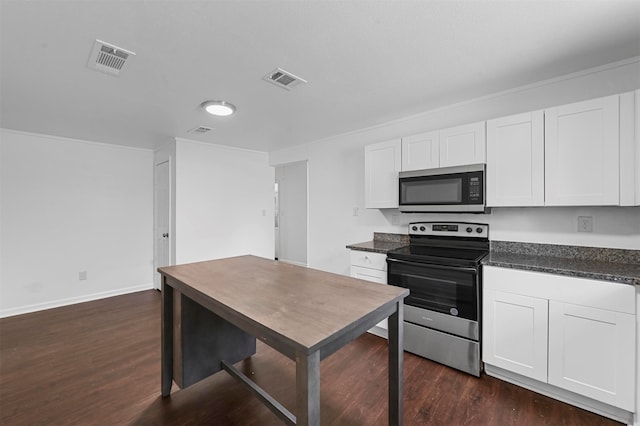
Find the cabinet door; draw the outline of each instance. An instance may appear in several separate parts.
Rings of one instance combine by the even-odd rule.
[[[401,167],[401,139],[398,139],[370,145],[365,147],[365,208],[398,208],[398,173]]]
[[[551,108],[545,110],[545,205],[619,205],[619,95],[607,97]]]
[[[620,117],[619,125],[620,129],[620,202],[620,206],[636,206],[640,205],[640,171],[640,153],[640,88],[634,92],[627,92],[620,95],[619,111]]]
[[[547,382],[547,340],[548,300],[491,290],[485,290],[483,294],[484,300],[483,311],[483,362],[544,382]]]
[[[549,383],[554,385],[629,411],[634,411],[635,357],[635,315],[553,301],[549,301]]]
[[[444,167],[473,164],[481,163],[485,163],[486,159],[486,151],[485,122],[475,123],[442,130],[440,132],[440,147],[439,152],[440,162],[440,167]]]
[[[383,270],[378,269],[374,269],[357,266],[352,264],[350,273],[351,277],[369,281],[374,282],[380,284],[387,284],[387,272]],[[375,326],[386,331],[388,327],[388,323],[387,319],[384,319]],[[370,330],[373,334],[380,335],[380,333],[375,331],[375,328]]]
[[[402,171],[419,170],[439,167],[439,132],[435,131],[411,136],[402,139]]]
[[[544,117],[543,110],[531,112],[487,121],[487,206],[544,206]]]

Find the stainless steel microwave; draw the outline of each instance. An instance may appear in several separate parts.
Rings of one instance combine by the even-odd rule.
[[[488,213],[485,200],[485,164],[480,164],[402,172],[399,173],[399,208],[401,212],[481,213]]]

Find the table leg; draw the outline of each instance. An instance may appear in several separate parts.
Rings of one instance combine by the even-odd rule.
[[[296,425],[311,426],[320,426],[320,351],[315,351],[315,353],[307,354],[299,352],[296,355],[296,380],[297,402]]]
[[[403,311],[404,303],[401,301],[397,303],[397,311],[388,318],[388,334],[389,340],[388,347],[389,361],[388,369],[389,375],[389,425],[400,426],[403,424],[403,360],[404,353],[403,346]]]
[[[162,287],[161,291],[162,295],[161,312],[161,393],[164,398],[170,395],[173,378],[173,294],[173,288],[166,284],[164,275],[162,278]]]

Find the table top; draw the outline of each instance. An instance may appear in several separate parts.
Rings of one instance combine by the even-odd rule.
[[[387,285],[382,285],[345,276],[248,255],[243,256],[165,267],[159,268],[159,272],[169,278],[170,285],[221,316],[245,322],[250,327],[269,331],[270,336],[299,350],[309,353],[318,349],[337,336],[355,327],[364,319],[391,311],[395,305],[409,294],[408,289]],[[266,338],[256,336],[267,342]]]

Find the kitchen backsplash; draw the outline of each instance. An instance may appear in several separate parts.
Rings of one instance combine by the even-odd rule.
[[[373,240],[376,241],[385,242],[400,243],[409,244],[409,236],[405,234],[401,234],[385,233],[374,232]]]

